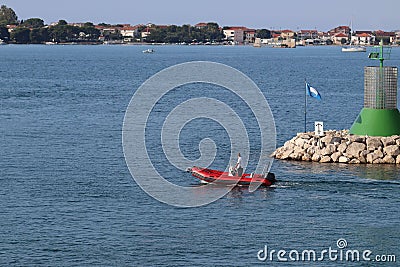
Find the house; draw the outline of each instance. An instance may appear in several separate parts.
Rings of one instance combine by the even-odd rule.
[[[156,25],[152,23],[148,23],[146,26],[146,27],[140,34],[140,35],[142,39],[146,39],[150,34],[151,36],[151,29],[159,28],[161,29],[165,29],[169,27],[169,25]],[[144,25],[139,25],[142,26]]]
[[[341,33],[346,35],[349,36],[351,32],[351,30],[349,26],[339,26],[327,32],[332,36],[335,36],[336,34]]]
[[[248,29],[244,31],[245,37],[246,42],[253,43],[254,43],[256,36],[256,30],[254,29]]]
[[[400,44],[400,30],[396,31],[395,30],[396,39],[396,43],[399,44]]]
[[[132,26],[128,25],[130,26],[125,26],[120,29],[120,32],[123,37],[132,37],[132,38],[136,36],[138,34],[138,30],[139,26],[138,25],[134,26]]]
[[[124,27],[120,28],[120,32],[125,42],[132,42],[137,35],[138,35],[139,31],[139,29],[140,25],[133,26],[129,25],[124,25],[122,26]]]
[[[356,31],[354,35],[352,36],[351,37],[351,42],[352,44],[361,45],[366,45],[373,44],[375,41],[375,36],[369,31]]]
[[[347,34],[340,32],[336,34],[332,37],[333,44],[339,45],[343,44],[348,43],[349,39],[349,36]]]
[[[193,26],[198,29],[202,29],[207,28],[208,24],[204,22],[199,22],[201,23],[197,23],[196,25]]]
[[[99,30],[100,30],[101,35],[104,35],[112,33],[117,33],[119,31],[120,27],[116,26],[109,25],[105,26],[101,25],[95,25],[95,28]]]
[[[67,23],[68,25],[78,27],[84,27],[86,23]]]
[[[396,35],[395,32],[387,32],[380,30],[376,31],[375,32],[375,41],[378,42],[381,40],[383,40],[384,44],[390,44],[394,43],[396,39]]]
[[[299,40],[314,39],[318,38],[318,31],[316,30],[301,30],[297,32],[297,37]]]
[[[280,36],[281,38],[286,40],[287,39],[293,39],[295,35],[295,33],[293,31],[289,30],[282,30]]]
[[[8,25],[6,26],[7,28],[9,33],[11,33],[16,27],[17,29],[17,25]]]
[[[243,44],[245,35],[245,31],[250,30],[246,27],[240,26],[236,27],[229,27],[223,30],[223,34],[225,35],[225,39],[228,41],[232,41],[236,44]]]

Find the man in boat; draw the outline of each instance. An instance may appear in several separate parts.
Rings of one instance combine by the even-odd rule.
[[[240,178],[243,174],[242,159],[241,155],[242,154],[238,153],[238,158],[237,162],[235,166],[236,173]]]

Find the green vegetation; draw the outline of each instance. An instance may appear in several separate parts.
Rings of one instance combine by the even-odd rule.
[[[10,37],[10,35],[8,31],[7,27],[0,25],[0,39],[6,41],[8,41]]]
[[[220,27],[216,22],[203,23],[199,23],[194,26],[188,25],[152,25],[154,24],[132,26],[128,24],[121,24],[113,25],[102,23],[95,25],[91,22],[81,23],[68,23],[64,19],[47,26],[41,18],[29,18],[25,20],[19,20],[13,9],[1,4],[0,11],[0,43],[31,44],[41,44],[49,42],[56,43],[84,43],[97,44],[105,42],[110,43],[140,42],[155,43],[203,44],[243,44],[255,42],[256,38],[267,39],[268,44],[274,44],[279,43],[288,39],[294,39],[297,41],[304,41],[310,39],[309,43],[314,45],[323,44],[330,45],[334,44],[331,37],[343,30],[343,25],[331,30],[327,33],[322,33],[315,31],[308,33],[302,34],[291,31],[276,31],[265,29],[259,29],[255,30],[244,27]],[[400,44],[400,42],[394,32],[389,32],[377,31],[375,32],[368,32],[370,40],[368,44],[377,44],[383,39],[385,46],[394,43]],[[342,38],[338,44],[344,45],[348,40]],[[351,29],[347,27],[349,40],[351,36]],[[224,34],[224,29],[229,29],[226,37]]]
[[[207,27],[197,28],[189,25],[185,25],[179,26],[175,25],[165,26],[167,27],[154,26],[148,30],[152,33],[143,41],[154,43],[187,43],[196,42],[200,43],[215,42],[220,42],[223,40],[224,36],[219,27],[218,23],[207,23]]]
[[[16,14],[13,9],[6,7],[8,6],[2,5],[0,8],[0,25],[15,24],[19,23],[18,22],[18,18]]]
[[[45,25],[43,20],[39,18],[30,18],[24,21],[18,21],[18,17],[14,11],[3,4],[0,9],[0,39],[7,42],[11,42],[19,44],[38,44],[48,42],[99,42],[100,31],[90,22],[85,23],[82,27],[69,25],[65,20],[60,20],[55,26],[49,26]],[[9,33],[7,25],[14,25],[15,28]]]

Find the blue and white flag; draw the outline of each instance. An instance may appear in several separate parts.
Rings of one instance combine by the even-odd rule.
[[[322,99],[320,94],[316,89],[312,87],[306,82],[306,93],[307,95],[317,99],[320,100]]]

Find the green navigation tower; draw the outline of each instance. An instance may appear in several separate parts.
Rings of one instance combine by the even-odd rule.
[[[398,71],[397,67],[383,66],[384,60],[390,58],[391,47],[383,47],[383,42],[381,40],[380,45],[381,46],[375,47],[375,51],[369,54],[369,58],[381,61],[379,66],[368,66],[364,68],[364,106],[350,129],[351,134],[359,135],[380,136],[385,136],[400,135],[400,113],[397,107],[397,83]]]

